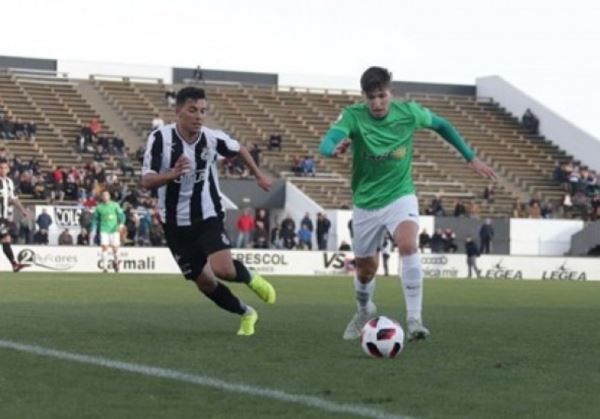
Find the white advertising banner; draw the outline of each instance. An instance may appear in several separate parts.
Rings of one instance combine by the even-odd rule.
[[[600,260],[596,258],[543,257],[531,256],[499,256],[487,255],[478,258],[477,262],[483,278],[494,279],[533,280],[600,280]],[[333,251],[329,252],[311,251],[246,250],[232,249],[233,257],[243,262],[249,267],[267,275],[299,275],[303,276],[352,274],[354,270],[352,252]],[[69,246],[32,246],[14,245],[13,249],[18,261],[32,265],[25,271],[30,272],[101,272],[100,262],[101,256],[99,247]],[[120,273],[138,273],[179,274],[179,269],[167,248],[143,248],[124,247],[119,250],[119,261]],[[466,256],[451,254],[422,254],[422,261],[425,278],[463,278],[467,276]],[[394,253],[389,260],[389,273],[392,277],[397,275],[399,264],[398,256]],[[0,271],[10,271],[11,268],[6,258],[0,258]],[[383,275],[383,266],[380,262],[378,276]]]

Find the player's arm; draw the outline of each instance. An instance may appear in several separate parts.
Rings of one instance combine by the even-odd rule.
[[[354,120],[351,114],[346,110],[344,110],[338,119],[322,139],[319,148],[320,154],[325,157],[334,157],[345,152],[351,143],[350,139]]]
[[[19,197],[13,196],[10,201],[12,205],[16,206],[19,210],[23,216],[29,216],[29,212],[22,204],[18,198]]]
[[[182,154],[175,163],[174,167],[169,170],[161,172],[163,153],[163,144],[162,137],[158,136],[157,132],[153,132],[148,139],[143,161],[142,172],[141,186],[146,189],[154,189],[165,185],[176,179],[189,169],[190,164],[188,159]]]
[[[429,128],[433,130],[441,136],[446,141],[452,145],[465,159],[479,175],[492,179],[496,179],[496,175],[494,171],[483,162],[476,157],[476,153],[470,148],[465,140],[451,123],[445,119],[433,113],[431,115],[431,124]]]
[[[260,188],[266,191],[270,190],[272,183],[271,179],[262,173],[246,147],[235,140],[230,138],[225,132],[219,131],[216,140],[216,150],[219,155],[228,158],[234,157],[238,155],[255,178],[257,183]]]

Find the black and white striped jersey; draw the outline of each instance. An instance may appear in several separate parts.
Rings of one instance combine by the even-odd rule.
[[[191,144],[186,142],[178,132],[175,124],[168,124],[154,131],[149,136],[145,153],[142,171],[142,175],[149,173],[161,173],[171,170],[182,153],[188,158],[190,165],[188,172],[168,184],[158,188],[158,195],[161,221],[172,225],[183,226],[188,226],[195,222],[214,217],[223,217],[216,163],[218,156],[233,157],[239,153],[240,145],[238,141],[231,139],[225,132],[202,127],[198,138]]]
[[[0,218],[7,219],[11,219],[13,210],[12,205],[12,200],[16,198],[14,190],[14,185],[13,180],[7,177],[5,178],[0,178]]]

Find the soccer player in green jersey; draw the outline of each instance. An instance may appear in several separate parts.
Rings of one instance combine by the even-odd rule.
[[[101,257],[101,266],[104,273],[108,272],[108,265],[107,258],[108,248],[111,247],[113,254],[113,268],[115,272],[119,272],[118,257],[118,251],[120,244],[120,233],[121,227],[124,223],[125,217],[121,207],[115,202],[111,201],[110,193],[107,190],[101,193],[101,203],[97,205],[94,215],[91,228],[92,233],[96,231],[96,227],[99,223],[100,235],[100,242],[102,250]]]
[[[413,135],[419,129],[432,129],[458,150],[477,174],[491,179],[495,179],[495,173],[485,163],[478,159],[457,131],[448,121],[416,103],[392,100],[391,89],[391,75],[385,68],[371,67],[364,72],[360,81],[364,102],[346,107],[338,119],[320,142],[320,152],[323,156],[332,157],[345,152],[351,144],[353,152],[352,174],[353,222],[354,233],[353,242],[356,265],[356,275],[354,281],[358,309],[343,334],[344,339],[357,339],[366,321],[376,313],[376,307],[372,300],[375,286],[374,276],[378,267],[378,249],[387,230],[391,234],[399,250],[401,267],[401,276],[407,312],[408,340],[425,339],[429,334],[422,321],[423,276],[417,241],[419,225],[419,208],[412,177]]]

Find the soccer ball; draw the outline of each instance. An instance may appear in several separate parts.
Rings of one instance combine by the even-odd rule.
[[[373,357],[382,358],[393,358],[402,351],[404,344],[404,332],[399,323],[385,316],[378,316],[368,321],[362,329],[361,340],[361,345],[365,353]]]

